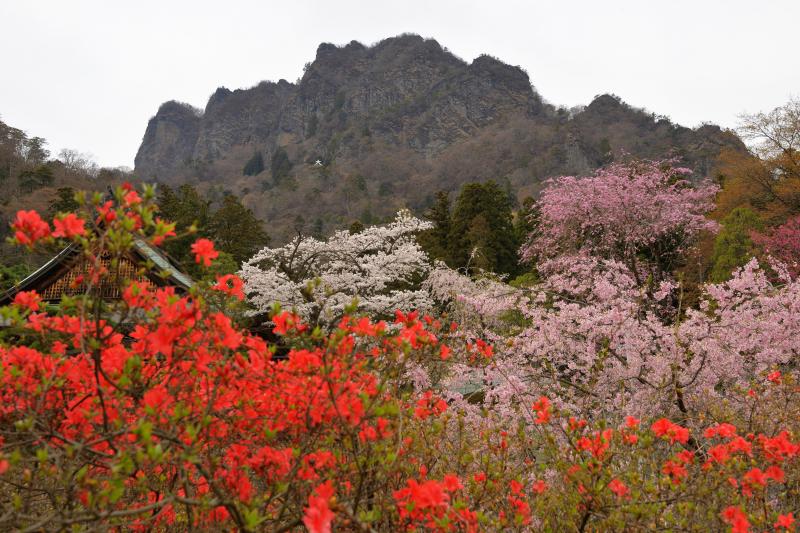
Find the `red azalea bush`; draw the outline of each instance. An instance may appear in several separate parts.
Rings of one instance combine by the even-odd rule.
[[[562,412],[548,396],[521,406],[515,426],[493,416],[491,400],[484,400],[480,420],[466,414],[444,389],[415,392],[410,374],[415,365],[454,365],[450,350],[468,354],[472,367],[493,365],[491,346],[475,338],[467,347],[445,342],[452,331],[431,317],[399,313],[392,324],[347,315],[329,334],[309,327],[293,314],[277,310],[272,320],[289,357],[274,359],[276,347],[240,328],[230,313],[243,297],[241,280],[232,274],[184,293],[136,278],[124,280],[120,302],[95,298],[93,288],[119,276],[114,267],[138,238],[158,244],[175,234],[173,226],[157,218],[149,188],[142,195],[128,186],[117,190],[115,200],[85,199],[82,213],[57,217],[53,228],[34,212],[20,212],[13,225],[16,241],[26,246],[59,237],[77,244],[88,264],[84,295],[47,307],[34,292],[21,292],[2,314],[5,326],[0,342],[0,526],[5,530],[120,529],[170,531],[175,530],[356,531],[605,530],[794,528],[800,496],[797,384],[792,374],[772,372],[746,395],[749,417],[733,426],[721,404],[718,420],[692,421],[705,427],[701,432],[678,420],[593,420],[586,414]],[[193,248],[198,263],[209,265],[217,255],[212,242],[200,238]]]

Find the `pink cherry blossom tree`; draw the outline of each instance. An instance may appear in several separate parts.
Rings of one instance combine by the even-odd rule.
[[[800,216],[795,216],[780,226],[767,233],[754,232],[752,237],[754,242],[762,247],[766,253],[783,263],[791,274],[795,276],[800,275]]]
[[[567,176],[550,180],[539,201],[539,230],[522,249],[523,259],[538,258],[540,268],[545,274],[563,270],[563,259],[575,256],[588,256],[622,263],[639,288],[649,284],[652,290],[678,265],[682,253],[686,251],[700,231],[716,229],[717,224],[704,216],[712,209],[717,187],[706,182],[695,187],[686,180],[691,170],[673,166],[671,161],[639,161],[631,163],[610,165],[585,178]]]
[[[444,302],[449,312],[463,327],[462,336],[493,342],[496,352],[494,363],[484,369],[459,369],[444,377],[445,389],[459,391],[481,388],[494,416],[518,416],[518,405],[525,405],[544,392],[558,403],[577,412],[602,415],[670,413],[686,419],[704,414],[709,417],[720,400],[730,397],[769,370],[785,366],[797,357],[800,344],[800,284],[786,275],[771,280],[755,260],[738,270],[728,282],[703,287],[699,309],[682,309],[681,287],[671,278],[670,269],[701,230],[714,230],[715,224],[705,218],[716,188],[706,184],[695,187],[685,181],[686,169],[673,169],[662,163],[646,162],[628,165],[614,165],[587,179],[559,178],[542,194],[540,234],[532,235],[523,253],[539,260],[540,282],[532,287],[515,288],[491,279],[472,280],[439,265],[427,278],[433,300]],[[417,382],[426,382],[419,372]]]
[[[570,411],[610,417],[626,414],[644,416],[665,413],[687,420],[711,416],[722,401],[731,402],[768,373],[777,369],[787,370],[800,354],[800,282],[784,274],[779,280],[771,279],[754,259],[724,283],[706,285],[699,308],[673,314],[669,321],[641,297],[641,291],[620,263],[586,261],[581,278],[588,288],[578,298],[565,295],[563,276],[553,286],[548,279],[531,288],[515,288],[493,280],[473,280],[439,265],[427,278],[437,301],[449,300],[448,314],[463,326],[459,333],[470,343],[480,338],[495,345],[493,363],[482,369],[459,366],[455,355],[450,374],[416,372],[414,381],[427,388],[439,378],[442,389],[459,392],[480,390],[485,402],[481,408],[491,407],[492,417],[506,418],[506,423],[531,416],[518,408],[545,394]],[[659,305],[669,306],[669,293],[681,289],[670,286],[659,292]],[[486,424],[476,410],[474,424]],[[738,412],[744,416],[747,407],[740,403]]]

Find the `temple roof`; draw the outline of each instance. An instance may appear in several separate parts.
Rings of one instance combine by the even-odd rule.
[[[51,259],[12,288],[0,295],[0,306],[9,304],[18,292],[32,290],[36,290],[45,301],[59,301],[63,295],[72,296],[82,294],[87,290],[82,284],[76,285],[75,280],[89,269],[86,260],[82,255],[80,247],[71,243]],[[146,278],[158,285],[170,285],[186,291],[195,283],[188,275],[181,271],[159,250],[142,239],[135,239],[130,255],[121,257],[115,269],[116,274],[120,277],[132,279],[139,278]],[[102,298],[115,299],[121,296],[121,284],[115,283],[112,277],[95,289]],[[152,263],[152,268],[145,272],[145,276],[138,275],[137,271],[147,263]],[[111,263],[110,259],[101,258],[101,261]]]

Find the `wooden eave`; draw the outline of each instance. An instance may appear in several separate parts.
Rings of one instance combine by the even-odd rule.
[[[47,262],[16,285],[0,296],[0,306],[7,305],[12,302],[18,292],[30,290],[35,290],[43,295],[43,301],[60,301],[61,295],[44,296],[47,289],[57,283],[78,266],[78,262],[82,260],[80,247],[73,243],[67,246]],[[127,256],[127,260],[138,268],[144,263],[151,262],[155,267],[146,272],[146,277],[157,286],[171,285],[176,287],[182,292],[188,291],[194,283],[190,276],[181,271],[160,251],[142,239],[136,239],[130,252]],[[160,276],[161,272],[167,272],[167,277]],[[116,296],[100,295],[104,297],[115,298]]]

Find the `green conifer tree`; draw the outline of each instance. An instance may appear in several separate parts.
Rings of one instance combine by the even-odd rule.
[[[519,244],[514,230],[512,208],[508,193],[492,181],[484,183],[472,183],[464,186],[456,202],[451,221],[448,244],[450,264],[455,268],[468,268],[472,273],[478,268],[504,274],[514,274],[519,270],[518,253]],[[480,255],[480,265],[476,265],[472,260]]]
[[[210,211],[210,202],[202,197],[193,186],[184,183],[176,191],[165,185],[159,185],[157,201],[160,217],[176,224],[175,232],[179,234],[178,238],[167,240],[164,245],[166,252],[179,264],[192,273],[193,263],[193,256],[190,251],[191,245],[197,237],[210,237],[208,226]],[[193,227],[196,231],[191,234],[186,233]]]
[[[208,225],[209,232],[219,250],[229,253],[237,264],[249,258],[260,249],[269,244],[270,239],[263,227],[262,223],[249,208],[245,207],[235,195],[226,195],[223,200],[222,205],[210,218]]]
[[[357,234],[363,232],[365,228],[364,224],[359,220],[354,220],[349,227],[348,230],[351,235]]]
[[[55,198],[52,199],[48,207],[48,214],[51,218],[61,212],[65,213],[74,212],[79,209],[80,205],[75,198],[76,191],[71,187],[62,187],[57,189]]]
[[[708,280],[715,282],[727,281],[733,271],[747,263],[754,254],[754,246],[750,236],[751,231],[763,229],[763,224],[758,215],[750,209],[745,207],[736,207],[722,220],[722,227],[715,240],[712,258],[712,265]]]
[[[433,223],[434,227],[421,233],[418,238],[418,241],[427,254],[433,259],[438,259],[449,263],[449,243],[451,224],[451,210],[449,194],[445,191],[439,191],[436,195],[435,203],[429,209],[424,216]]]

